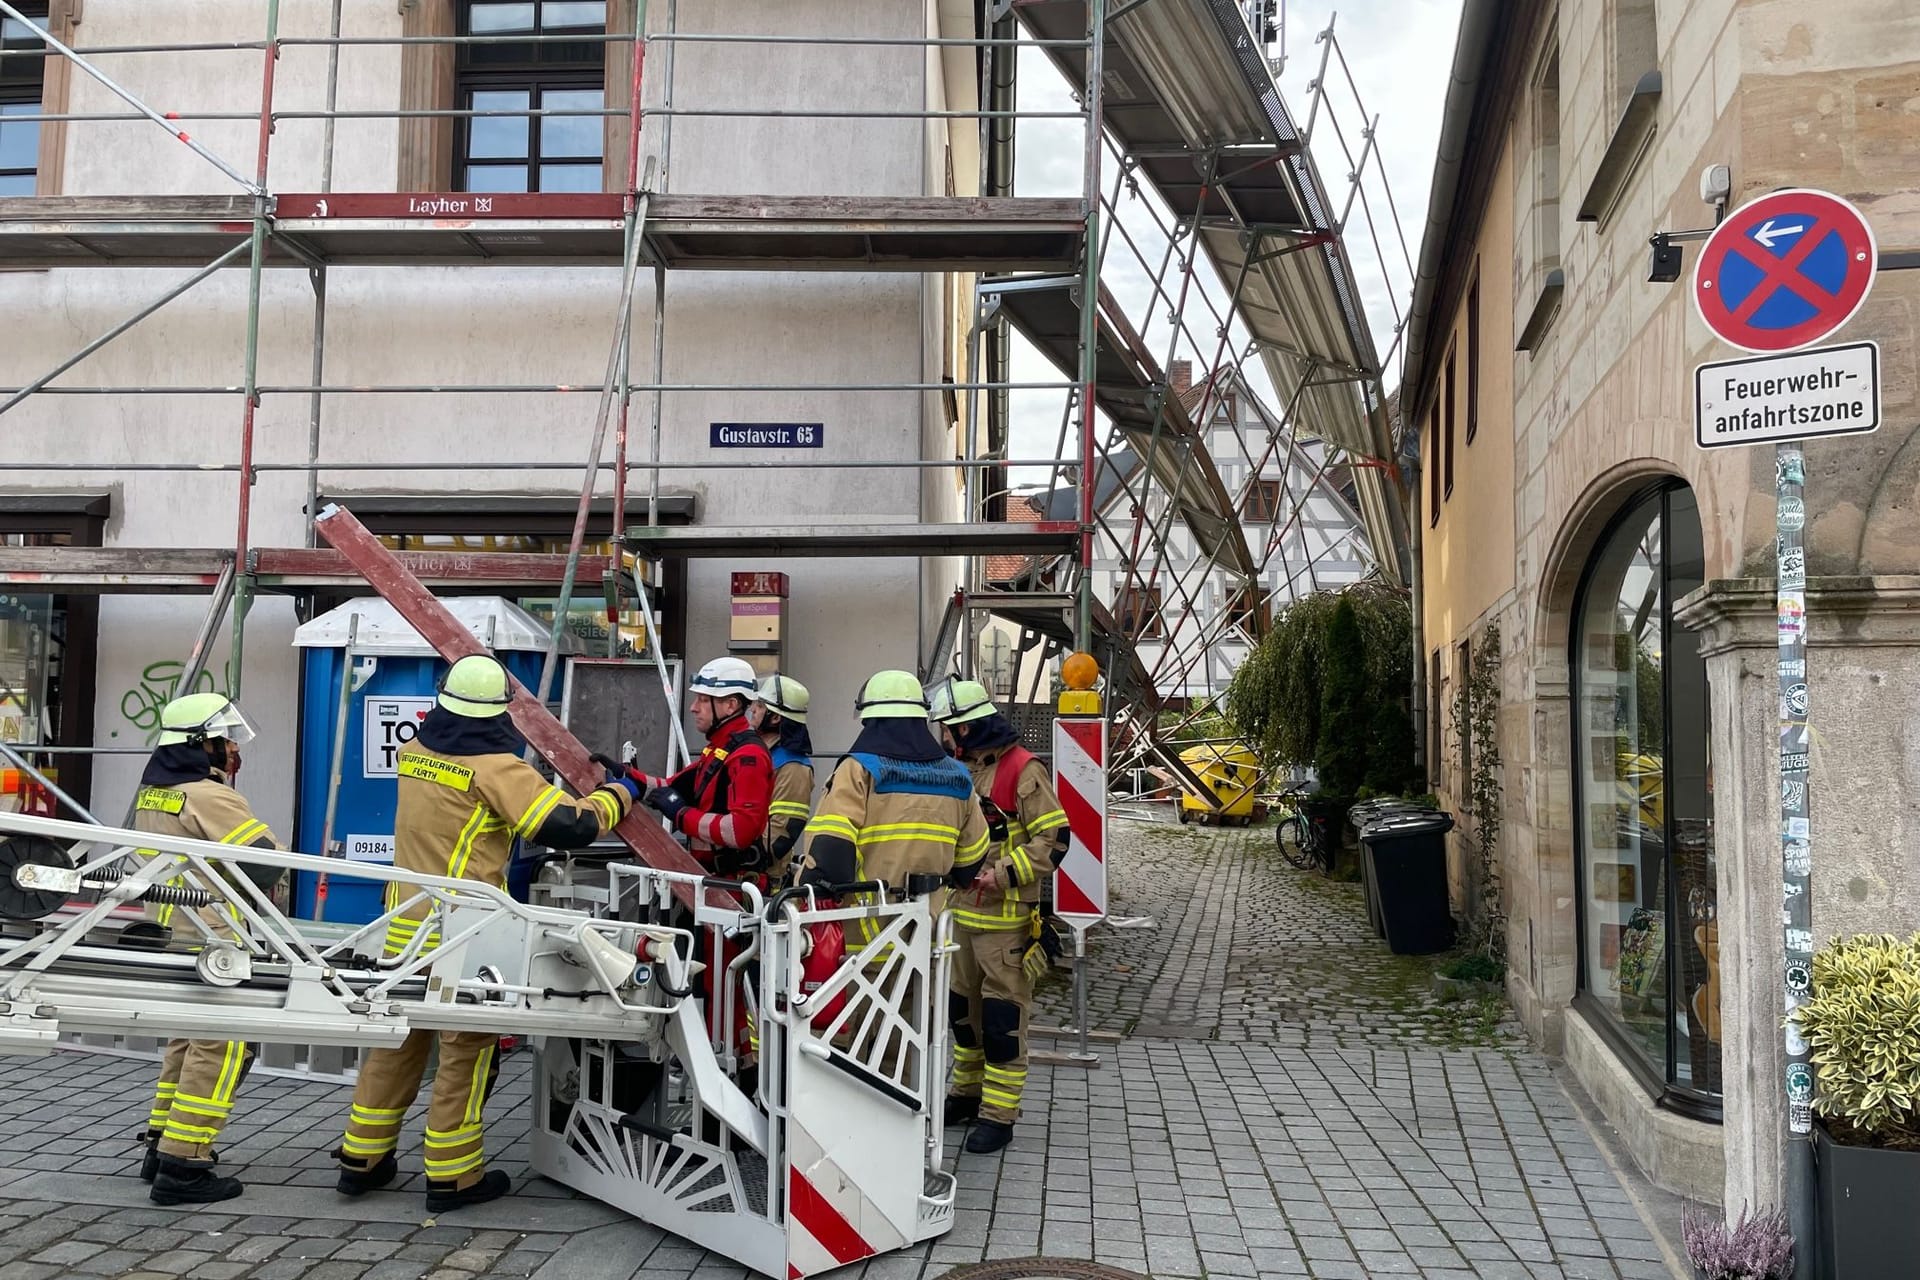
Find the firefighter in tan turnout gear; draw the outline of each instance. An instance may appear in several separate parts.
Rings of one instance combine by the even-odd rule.
[[[512,692],[505,668],[491,656],[472,655],[452,664],[414,742],[397,760],[398,786],[394,865],[396,869],[478,881],[502,888],[515,838],[557,849],[583,848],[615,826],[638,799],[638,783],[614,776],[584,799],[572,799],[522,759],[526,744],[505,716]],[[423,1143],[429,1212],[440,1212],[495,1199],[508,1189],[508,1177],[500,1170],[485,1170],[482,1109],[497,1074],[497,1038],[485,1033],[441,1032]],[[398,1048],[371,1050],[360,1068],[347,1129],[336,1155],[343,1167],[336,1188],[353,1197],[390,1183],[397,1174],[396,1150],[401,1122],[418,1093],[436,1033],[419,1029]],[[400,909],[388,925],[384,951],[390,957],[433,949],[441,941],[430,925],[431,907],[410,888],[396,883],[388,888],[387,910]]]
[[[175,699],[163,708],[157,745],[145,768],[136,798],[133,825],[137,830],[250,848],[279,849],[273,835],[232,784],[240,763],[239,748],[256,735],[239,707],[222,694],[206,692]],[[231,1114],[236,1095],[254,1059],[253,1046],[237,1041],[173,1039],[167,1046],[146,1133],[141,1177],[152,1184],[151,1199],[161,1205],[212,1203],[242,1194],[239,1179],[217,1175],[212,1145]],[[177,920],[174,906],[161,906],[156,918],[179,938],[195,945],[205,936],[191,921]],[[200,913],[214,937],[231,935],[231,922],[211,907]],[[247,873],[266,891],[280,873],[251,869]],[[173,883],[189,884],[198,877],[181,876]]]
[[[756,728],[771,755],[774,771],[772,798],[768,806],[768,824],[762,838],[763,856],[755,869],[776,885],[785,878],[810,816],[814,781],[811,739],[806,720],[810,697],[807,688],[791,677],[778,673],[764,678],[759,687],[760,716]]]
[[[950,901],[956,947],[949,1006],[956,1062],[944,1117],[949,1125],[976,1119],[965,1149],[978,1155],[998,1150],[1010,1142],[1027,1076],[1029,1015],[1034,981],[1046,969],[1039,910],[1041,884],[1065,856],[1069,842],[1068,826],[1047,766],[1019,745],[1013,725],[1000,715],[981,683],[950,679],[935,687],[931,698],[932,716],[941,726],[948,746],[966,764],[995,838],[994,850],[971,887],[954,892]]]
[[[988,829],[965,770],[949,758],[929,729],[924,691],[917,678],[903,670],[879,671],[866,682],[855,704],[864,726],[831,778],[807,829],[799,883],[824,888],[870,880],[883,881],[893,890],[919,894],[935,893],[942,885],[971,885],[987,852]],[[863,947],[875,939],[880,926],[869,918],[849,920],[850,946]],[[856,894],[848,905],[871,903],[872,894]]]

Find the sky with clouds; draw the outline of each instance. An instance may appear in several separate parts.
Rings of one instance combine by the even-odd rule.
[[[1336,212],[1347,202],[1353,163],[1365,145],[1362,131],[1377,114],[1376,158],[1369,160],[1347,223],[1347,243],[1377,348],[1384,355],[1396,345],[1396,314],[1405,315],[1411,290],[1410,258],[1417,260],[1461,0],[1287,0],[1281,92],[1296,125],[1305,128],[1328,42],[1319,38],[1331,22],[1337,37],[1326,75],[1328,95],[1315,117],[1311,152]],[[1230,290],[1203,259],[1196,270],[1184,328],[1176,335],[1168,299],[1154,299],[1153,279],[1164,274],[1170,290],[1177,288],[1177,271],[1162,271],[1175,218],[1145,186],[1121,194],[1119,228],[1110,232],[1101,276],[1160,360],[1169,349],[1202,371],[1214,365],[1220,346],[1217,315],[1224,315]],[[1016,192],[1028,196],[1077,196],[1083,192],[1083,130],[1075,120],[1022,119],[1016,159]],[[1012,392],[1012,457],[1057,457],[1067,393],[1049,390]],[[1021,111],[1074,111],[1073,89],[1036,48],[1021,50],[1018,105]],[[1012,374],[1016,382],[1062,382],[1059,371],[1016,337]],[[1111,197],[1118,159],[1109,147],[1103,161],[1103,184]],[[1249,361],[1247,373],[1271,403],[1273,396],[1259,361]],[[1229,326],[1228,355],[1245,347],[1246,332],[1236,323]],[[1016,482],[1045,483],[1046,469],[1016,469]],[[1398,379],[1397,352],[1386,376],[1390,388]],[[1267,49],[1270,58],[1282,55],[1278,41]]]

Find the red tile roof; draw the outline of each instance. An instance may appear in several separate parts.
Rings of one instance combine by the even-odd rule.
[[[985,565],[985,580],[990,583],[1007,583],[1018,579],[1031,567],[1034,557],[1025,555],[1002,554],[988,556]],[[1015,523],[1040,522],[1044,517],[1036,504],[1025,495],[1009,494],[1006,500],[1006,522]]]

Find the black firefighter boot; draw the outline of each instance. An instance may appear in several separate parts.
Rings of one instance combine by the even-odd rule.
[[[943,1119],[944,1126],[951,1127],[960,1125],[977,1118],[981,1102],[979,1096],[968,1096],[950,1095],[945,1099]]]
[[[237,1178],[221,1176],[215,1173],[213,1160],[189,1160],[158,1153],[156,1173],[150,1197],[155,1204],[166,1206],[214,1203],[242,1195],[243,1186]]]
[[[161,1134],[155,1130],[147,1130],[139,1140],[144,1148],[142,1162],[139,1176],[143,1182],[151,1184],[155,1181],[159,1167],[160,1156],[157,1149]],[[208,1160],[216,1166],[220,1161],[217,1151],[209,1150]]]
[[[439,1213],[488,1202],[505,1195],[510,1188],[510,1178],[504,1171],[488,1170],[476,1184],[460,1189],[453,1180],[440,1181],[428,1180],[425,1208],[431,1213]]]
[[[361,1168],[347,1164],[341,1151],[336,1149],[332,1155],[343,1163],[336,1184],[338,1194],[355,1197],[386,1186],[394,1180],[398,1171],[397,1160],[393,1152],[384,1153],[372,1166]]]
[[[981,1119],[976,1121],[965,1143],[965,1151],[974,1154],[990,1154],[1008,1146],[1014,1130],[1012,1124],[991,1120]]]

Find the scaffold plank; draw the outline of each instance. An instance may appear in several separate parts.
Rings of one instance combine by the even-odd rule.
[[[1080,530],[1077,524],[1065,520],[1023,523],[960,523],[819,525],[807,527],[629,526],[629,543],[640,555],[706,557],[741,555],[812,557],[903,557],[1000,554],[1063,554],[1073,549]]]
[[[219,548],[63,547],[0,547],[0,581],[18,589],[36,588],[51,593],[149,593],[210,591],[234,553]],[[565,557],[551,554],[409,551],[394,553],[401,564],[428,586],[471,588],[536,588],[557,586],[563,575]],[[340,553],[323,548],[257,548],[249,554],[249,567],[262,590],[365,589],[365,579]],[[583,556],[579,568],[579,580],[598,583],[613,562],[606,556]]]
[[[1035,198],[652,195],[647,222],[647,251],[669,269],[1015,271],[1071,269],[1085,233],[1085,210],[1080,200]],[[617,194],[291,193],[275,196],[265,262],[268,266],[345,265],[616,265],[624,247],[623,197]],[[167,266],[210,261],[252,230],[250,200],[222,196],[103,197],[0,198],[0,267]]]
[[[566,557],[558,554],[439,551],[394,551],[397,561],[426,586],[493,587],[508,588],[557,586],[563,578]],[[263,587],[365,587],[365,578],[340,552],[321,548],[260,548],[251,553],[251,568]],[[609,556],[582,556],[576,577],[583,582],[599,582],[613,563]]]
[[[205,592],[214,589],[224,567],[234,559],[231,550],[183,548],[107,548],[62,546],[58,547],[0,547],[0,581],[13,589],[65,594],[89,594],[103,592]]]

